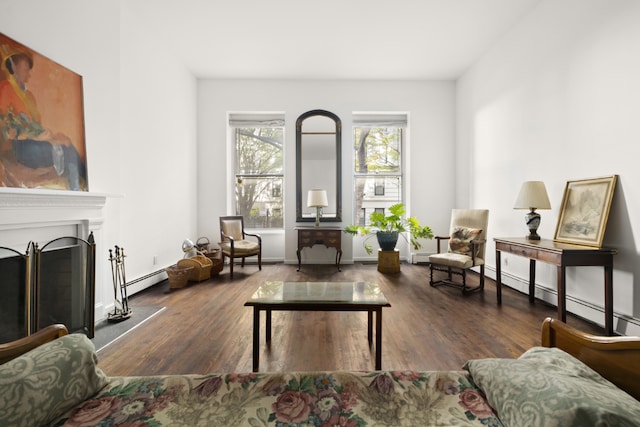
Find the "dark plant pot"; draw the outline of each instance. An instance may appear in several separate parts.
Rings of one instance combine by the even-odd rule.
[[[396,231],[385,232],[379,231],[376,234],[377,239],[381,250],[386,251],[393,251],[395,248],[398,239],[399,233]]]

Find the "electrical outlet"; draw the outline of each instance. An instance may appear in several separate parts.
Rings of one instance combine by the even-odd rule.
[[[153,257],[153,265],[157,265],[158,261],[158,257],[159,256],[155,255]]]

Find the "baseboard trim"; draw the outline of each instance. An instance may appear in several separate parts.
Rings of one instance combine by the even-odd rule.
[[[604,306],[592,303],[571,295],[566,295],[566,307],[568,312],[594,323],[600,326],[604,327]],[[640,319],[624,314],[614,312],[614,332],[621,335],[629,335],[640,336]],[[528,296],[529,283],[528,279],[502,271],[501,274],[502,280],[502,284],[518,291]],[[557,307],[557,290],[536,283],[534,291],[535,297],[553,306]],[[494,280],[496,276],[495,267],[486,266],[485,274]]]

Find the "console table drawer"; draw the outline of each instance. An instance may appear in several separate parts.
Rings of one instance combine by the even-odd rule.
[[[510,246],[510,247],[507,251],[514,254],[533,259],[537,259],[538,257],[538,251],[537,249],[527,248],[515,246]]]
[[[320,238],[335,241],[340,239],[340,231],[332,230],[328,230],[330,231],[317,232],[314,234],[316,238]]]
[[[517,255],[531,259],[555,264],[559,264],[561,259],[561,255],[556,253],[552,253],[541,251],[531,248],[525,248],[517,246],[508,246],[507,248],[503,248],[504,251]]]
[[[327,237],[331,237],[336,238],[340,236],[340,230],[300,230],[298,234],[302,237],[322,238]]]
[[[340,242],[341,238],[339,230],[303,230],[299,232],[299,238],[301,243],[307,244],[311,243],[326,244],[330,244],[334,246]]]

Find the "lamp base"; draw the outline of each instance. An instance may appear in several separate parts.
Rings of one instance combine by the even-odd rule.
[[[536,233],[540,223],[541,217],[533,208],[529,213],[525,215],[525,219],[527,226],[529,229],[530,233],[527,237],[528,240],[539,240],[542,238]]]
[[[529,235],[526,236],[527,240],[541,240],[541,238],[537,233],[536,231],[531,231]]]
[[[316,217],[315,226],[318,227],[320,226],[321,208],[322,207],[316,207]]]

